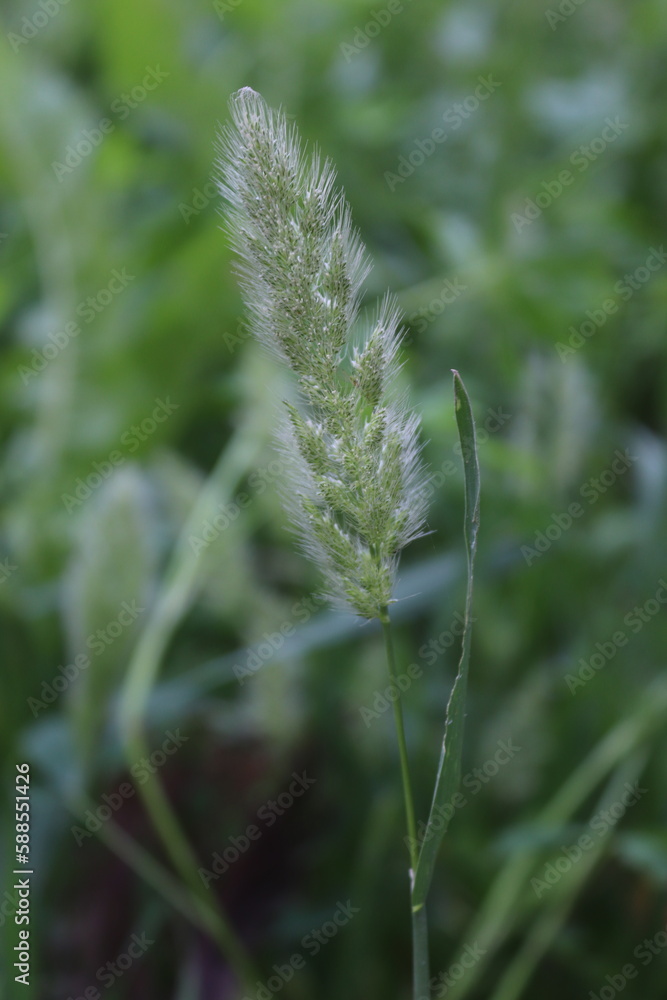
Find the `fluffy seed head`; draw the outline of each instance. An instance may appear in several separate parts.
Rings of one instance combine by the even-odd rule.
[[[331,163],[308,153],[283,113],[269,109],[259,94],[246,87],[230,99],[232,122],[220,132],[220,191],[229,203],[227,226],[238,257],[240,283],[255,334],[294,371],[302,395],[299,407],[286,404],[286,419],[279,439],[290,475],[284,491],[287,510],[308,555],[322,568],[329,598],[366,618],[383,617],[391,599],[400,549],[424,532],[427,496],[418,440],[419,422],[394,391],[401,331],[396,302],[387,295],[363,331],[362,346],[351,349],[358,337],[360,292],[369,268],[365,249],[352,225],[349,208],[342,193],[334,187],[335,175]]]

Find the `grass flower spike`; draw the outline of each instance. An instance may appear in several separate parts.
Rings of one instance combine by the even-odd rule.
[[[271,110],[257,93],[246,87],[231,99],[232,124],[223,131],[220,144],[221,191],[232,207],[228,217],[233,244],[240,258],[240,278],[254,331],[295,373],[301,392],[301,406],[288,405],[282,444],[290,479],[285,490],[287,510],[308,555],[322,568],[329,598],[366,618],[384,618],[390,604],[400,550],[425,531],[426,481],[418,444],[419,420],[396,394],[397,352],[400,343],[399,312],[390,296],[381,303],[372,322],[364,324],[359,317],[359,297],[369,266],[363,244],[352,226],[349,206],[334,185],[334,169],[317,154],[308,157],[296,132],[282,113]]]
[[[329,598],[365,618],[382,621],[390,681],[396,686],[397,671],[389,612],[400,551],[425,530],[428,479],[420,457],[418,417],[409,411],[396,389],[401,334],[398,307],[390,296],[384,297],[370,323],[359,318],[359,298],[369,264],[342,193],[335,188],[333,167],[316,154],[310,157],[283,113],[270,110],[258,94],[246,87],[231,98],[232,121],[220,135],[221,191],[230,204],[227,227],[240,260],[240,280],[254,331],[293,371],[300,389],[299,406],[287,403],[281,444],[289,476],[284,488],[287,510],[307,553],[322,569]],[[454,400],[465,472],[467,575],[466,615],[460,664],[445,715],[445,730],[426,837],[419,844],[401,700],[393,699],[406,821],[413,948],[413,1000],[428,1000],[429,972],[426,900],[444,827],[439,814],[459,785],[470,639],[472,579],[478,520],[479,482],[474,425],[468,397],[458,374],[454,371]]]

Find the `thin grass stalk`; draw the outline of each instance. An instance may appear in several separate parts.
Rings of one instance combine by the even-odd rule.
[[[545,828],[564,824],[620,761],[625,759],[652,736],[664,723],[667,710],[667,680],[661,676],[642,695],[635,710],[606,733],[568,777],[552,798],[538,814],[535,820],[536,826]],[[539,849],[530,848],[508,858],[497,875],[467,932],[466,939],[478,941],[485,953],[463,978],[451,987],[451,1000],[462,1000],[470,995],[491,961],[514,931],[525,910],[519,905],[527,883],[539,858]],[[536,901],[533,893],[530,903],[533,910]]]
[[[286,401],[280,441],[287,472],[284,496],[286,510],[305,553],[320,567],[326,595],[334,605],[382,622],[390,680],[395,684],[396,670],[389,614],[401,550],[425,532],[429,481],[421,459],[418,416],[407,408],[396,388],[401,329],[396,301],[387,295],[368,324],[360,319],[359,303],[369,264],[342,191],[336,191],[334,168],[317,154],[310,156],[283,112],[270,109],[258,93],[246,87],[230,98],[232,120],[220,133],[220,189],[228,203],[227,227],[253,332],[292,373],[297,402]],[[445,730],[429,825],[444,799],[459,787],[467,674],[469,665],[473,566],[479,517],[479,478],[474,425],[469,399],[458,373],[454,372],[455,412],[463,450],[465,481],[465,530],[468,571],[465,624],[459,669],[447,708]],[[393,703],[400,761],[410,863],[410,896],[414,954],[413,969],[414,1000],[428,1000],[429,978],[426,902],[442,832],[418,842],[400,695]]]
[[[399,753],[404,801],[408,845],[410,860],[409,883],[411,893],[415,873],[418,861],[418,847],[414,803],[410,774],[408,754],[403,715],[402,696],[397,681],[395,654],[390,617],[386,608],[381,620],[384,636],[388,670],[391,684],[398,693],[393,700],[393,708]],[[416,910],[411,907],[413,954],[413,993],[415,1000],[428,1000],[429,976],[428,932],[426,910],[425,906]]]
[[[120,703],[120,722],[125,754],[129,765],[150,754],[144,731],[144,720],[148,700],[169,642],[192,598],[202,565],[188,540],[214,511],[222,493],[232,492],[245,471],[256,446],[255,432],[253,428],[236,436],[222,454],[196,502],[177,540],[163,587],[154,605],[129,665]],[[156,774],[138,786],[140,797],[174,867],[191,896],[193,907],[242,985],[248,988],[260,978],[218,900],[208,892],[199,878],[197,860]]]

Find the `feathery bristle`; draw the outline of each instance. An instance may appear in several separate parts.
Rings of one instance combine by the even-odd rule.
[[[427,501],[427,480],[420,456],[418,416],[408,412],[395,392],[400,315],[394,299],[386,296],[362,343],[346,360],[358,320],[361,286],[370,268],[364,247],[351,222],[350,211],[342,193],[334,187],[335,171],[317,152],[308,157],[295,128],[289,125],[283,112],[270,110],[258,94],[246,87],[231,98],[232,123],[222,130],[219,145],[220,191],[230,204],[227,216],[232,245],[238,255],[240,282],[255,334],[294,371],[303,397],[300,407],[288,406],[280,447],[290,472],[284,491],[287,511],[307,554],[322,568],[328,597],[366,618],[383,617],[391,598],[400,550],[424,531]]]

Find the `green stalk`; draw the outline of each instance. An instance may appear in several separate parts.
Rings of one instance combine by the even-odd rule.
[[[393,700],[393,708],[398,742],[406,817],[407,833],[408,831],[411,868],[414,873],[418,858],[415,814],[409,768],[400,690],[397,686],[395,659],[390,619],[388,614],[385,610],[385,616],[381,619],[384,636],[389,676],[392,684],[399,692],[399,696]]]
[[[560,895],[552,899],[549,905],[528,924],[521,946],[497,984],[491,1000],[520,1000],[536,968],[557,937],[586,882],[608,848],[615,828],[609,827],[594,848],[578,861],[575,869],[569,873],[565,885],[559,887]],[[627,782],[633,782],[639,778],[646,764],[647,754],[635,752],[630,760],[622,762],[608,783],[592,813],[593,817],[602,809],[617,801],[622,793]]]
[[[419,856],[413,795],[412,791],[400,691],[396,682],[396,665],[390,619],[386,607],[381,620],[384,636],[389,676],[397,694],[393,701],[393,707],[399,752],[411,868],[410,873],[410,888],[412,886]],[[411,907],[413,953],[413,992],[414,1000],[428,1000],[429,991],[428,931],[425,905],[416,910]]]
[[[595,788],[619,762],[624,760],[664,725],[667,711],[667,680],[661,676],[644,692],[633,714],[621,720],[605,734],[570,775],[552,798],[537,815],[534,822],[537,828],[551,828],[564,825],[593,792]],[[531,847],[511,855],[500,870],[466,933],[466,939],[478,941],[485,950],[484,955],[451,990],[452,999],[461,1000],[472,992],[489,964],[514,931],[521,919],[532,920],[536,906],[534,894],[530,894],[526,903],[526,886],[541,856],[539,847]]]
[[[429,1000],[430,995],[429,980],[428,927],[426,906],[423,905],[416,910],[411,907],[412,923],[413,967],[413,980],[414,1000]]]
[[[154,890],[175,910],[210,936],[214,936],[210,918],[210,911],[204,912],[193,904],[190,894],[172,874],[121,827],[109,819],[94,833],[101,842]],[[58,789],[73,816],[81,823],[86,810],[94,811],[96,803],[84,796],[68,797],[66,790]]]
[[[474,421],[468,395],[458,373],[453,371],[456,418],[461,441],[465,483],[465,515],[464,528],[467,556],[467,579],[465,624],[459,668],[452,690],[446,712],[445,732],[428,825],[429,836],[420,849],[417,838],[413,797],[411,786],[400,692],[396,683],[396,671],[390,620],[387,607],[383,607],[381,615],[390,679],[397,691],[393,706],[399,749],[411,865],[410,879],[413,952],[413,978],[414,1000],[429,1000],[429,969],[426,900],[434,870],[437,853],[447,825],[433,826],[433,819],[441,807],[447,804],[460,785],[460,777],[472,614],[473,570],[479,519],[480,484]]]
[[[202,567],[188,540],[214,511],[221,498],[229,496],[245,471],[256,446],[256,429],[252,427],[244,433],[238,433],[222,454],[209,479],[200,493],[177,541],[163,585],[130,662],[121,697],[120,716],[125,753],[129,766],[150,755],[145,739],[143,722],[148,699],[170,640],[192,599]],[[198,875],[198,863],[157,775],[152,775],[148,782],[137,785],[140,797],[174,867],[190,894],[192,905],[242,985],[248,988],[259,979],[245,950],[218,901],[205,888]]]
[[[200,926],[204,927],[215,942],[242,986],[249,988],[259,977],[255,972],[243,946],[223,910],[198,877],[198,861],[177,820],[159,779],[153,773],[148,781],[137,786],[146,809],[155,828],[159,833],[166,851],[175,869],[190,893],[192,907],[197,914]],[[150,751],[142,731],[138,729],[127,736],[126,749],[129,760],[138,760],[150,756]]]

